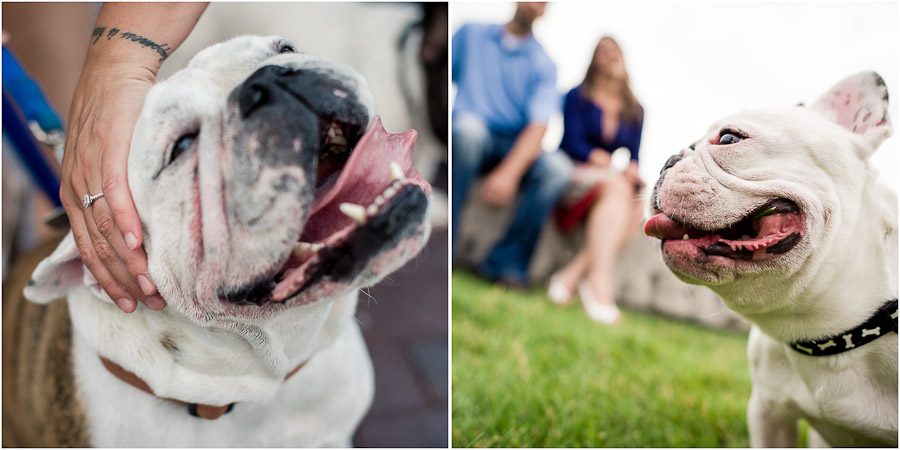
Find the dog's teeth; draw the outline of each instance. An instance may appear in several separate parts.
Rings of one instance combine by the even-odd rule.
[[[381,195],[380,195],[375,198],[374,203],[377,206],[381,206],[386,202],[385,198]]]
[[[293,252],[293,254],[298,257],[299,257],[303,256],[306,251],[310,249],[312,244],[311,244],[307,242],[300,242],[294,247]]]
[[[331,129],[334,130],[334,133],[339,136],[345,135],[344,134],[343,130],[339,127],[335,126],[335,127]]]
[[[746,234],[745,234],[741,236],[740,240],[748,240],[752,239],[752,237]]]
[[[314,243],[312,244],[311,244],[309,249],[314,253],[316,253],[325,246],[321,243]]]
[[[683,240],[687,240],[689,239],[689,235],[688,234],[684,234],[682,238]]]
[[[396,194],[396,188],[392,186],[391,186],[386,189],[385,190],[383,194],[386,200],[392,197]]]
[[[344,136],[340,135],[335,135],[337,136],[333,136],[331,142],[332,144],[346,146],[348,143],[347,139]]]
[[[392,160],[390,163],[391,181],[405,181],[405,175],[399,164]]]
[[[329,128],[327,133],[328,137],[333,138],[336,136],[336,133],[334,128]]]
[[[366,221],[366,211],[365,207],[356,204],[348,203],[341,203],[339,206],[340,211],[360,224],[364,224]]]
[[[367,207],[366,211],[369,216],[374,216],[376,213],[377,215],[378,208],[376,205],[372,204]]]

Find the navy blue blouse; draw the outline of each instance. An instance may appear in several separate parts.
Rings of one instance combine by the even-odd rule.
[[[642,119],[636,123],[620,123],[617,133],[612,142],[604,141],[602,127],[602,120],[604,112],[589,99],[582,95],[582,84],[569,91],[564,102],[564,132],[560,147],[571,157],[577,161],[587,161],[590,152],[596,148],[601,148],[611,153],[620,147],[626,147],[630,152],[631,160],[637,162],[642,130]]]

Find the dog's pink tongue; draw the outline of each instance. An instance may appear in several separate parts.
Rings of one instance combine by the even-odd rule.
[[[336,181],[324,188],[328,191],[317,196],[312,208],[312,216],[328,205],[339,201],[367,205],[390,184],[391,174],[390,165],[392,161],[398,164],[407,179],[421,179],[412,162],[411,153],[418,134],[414,129],[398,134],[391,134],[384,130],[380,117],[376,116],[369,129],[356,145],[351,155]]]
[[[689,233],[693,229],[675,221],[663,213],[659,213],[647,221],[644,227],[644,233],[648,236],[660,239],[681,239],[684,235]]]

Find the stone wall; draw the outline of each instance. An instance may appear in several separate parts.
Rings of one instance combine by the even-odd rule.
[[[650,311],[712,327],[742,330],[748,330],[750,324],[726,307],[718,296],[706,287],[691,285],[681,282],[666,268],[659,255],[659,241],[645,236],[640,229],[635,232],[618,257],[614,278],[614,292],[618,304],[626,308]],[[483,204],[477,197],[478,186],[474,186],[463,216],[459,245],[456,251],[456,264],[469,267],[475,267],[504,230],[511,214],[512,208],[496,209]],[[551,221],[543,229],[530,269],[530,276],[534,282],[544,284],[551,274],[563,266],[575,253],[584,241],[584,226],[580,225],[570,233],[562,234]]]

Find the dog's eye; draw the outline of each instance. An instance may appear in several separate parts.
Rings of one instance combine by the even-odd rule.
[[[717,142],[717,145],[728,145],[737,143],[741,141],[742,137],[735,133],[727,131],[724,131],[720,136]]]
[[[182,136],[177,140],[173,146],[168,159],[166,163],[167,165],[171,163],[182,154],[191,148],[197,137],[197,133],[191,133]]]
[[[296,50],[292,45],[288,44],[284,44],[279,48],[279,53],[296,53]]]

